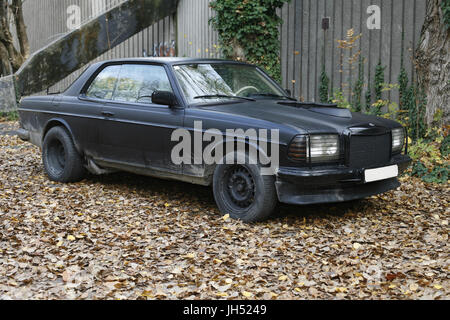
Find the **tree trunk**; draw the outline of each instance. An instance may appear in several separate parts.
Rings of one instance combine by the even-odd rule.
[[[11,66],[12,72],[10,70],[9,74],[10,74],[18,70],[25,60],[21,53],[14,47],[14,43],[12,35],[9,29],[8,10],[8,1],[4,0],[0,0],[0,44],[1,42],[0,51],[0,57],[2,68],[2,73],[5,73],[9,71],[7,67],[8,63]]]
[[[9,75],[13,73],[12,67],[8,57],[10,57],[6,48],[3,44],[4,43],[0,42],[0,77]]]
[[[441,121],[448,124],[450,117],[450,31],[445,24],[441,5],[443,0],[427,0],[427,5],[425,22],[422,31],[418,49],[415,56],[418,78],[418,84],[424,89],[427,96],[427,103],[426,118],[428,126],[432,124],[436,113],[440,110],[444,113]]]
[[[23,15],[22,0],[13,0],[11,9],[12,9],[14,17],[17,33],[19,43],[20,47],[20,52],[24,60],[28,59],[30,52],[30,47]]]

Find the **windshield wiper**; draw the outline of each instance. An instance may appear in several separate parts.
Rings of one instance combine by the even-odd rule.
[[[208,99],[221,98],[238,99],[250,101],[256,101],[255,99],[243,97],[237,96],[219,95],[205,95],[203,96],[198,96],[193,98],[196,99]]]
[[[256,93],[258,94],[253,94],[250,96],[260,96],[265,97],[282,98],[287,99],[293,101],[297,101],[297,100],[291,97],[279,95],[267,93]]]

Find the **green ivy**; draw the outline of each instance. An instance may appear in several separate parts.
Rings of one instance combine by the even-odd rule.
[[[444,138],[444,139],[441,146],[440,151],[443,157],[448,157],[450,154],[450,135],[449,135]]]
[[[328,103],[330,99],[329,98],[329,84],[330,80],[327,74],[325,69],[325,65],[323,65],[322,70],[320,77],[320,82],[319,91],[320,101],[323,103]]]
[[[370,112],[368,111],[371,110],[372,102],[372,98],[371,85],[370,81],[369,81],[367,89],[365,96],[365,101],[366,99],[365,106],[366,104],[365,108],[366,112]]]
[[[408,105],[407,96],[408,85],[409,81],[405,66],[404,65],[404,46],[405,34],[406,33],[402,32],[402,37],[401,58],[401,62],[400,73],[398,77],[399,89],[400,104],[399,105],[402,110],[407,103]]]
[[[450,0],[442,0],[441,7],[442,7],[444,22],[447,26],[448,29],[450,29]]]
[[[210,21],[211,25],[219,32],[219,41],[222,47],[222,52],[225,58],[236,58],[236,48],[242,48],[246,61],[258,65],[264,69],[276,80],[281,82],[279,28],[282,24],[282,20],[277,14],[277,10],[291,0],[216,0],[211,2],[210,7],[215,10],[216,14]]]
[[[418,161],[414,165],[412,169],[411,175],[421,178],[424,182],[429,183],[445,184],[448,183],[450,167],[450,165],[440,165],[434,166],[431,172],[422,162]]]
[[[359,65],[358,78],[354,88],[353,111],[357,112],[361,112],[362,110],[362,106],[361,101],[364,84],[364,59],[361,55],[359,58]]]
[[[386,67],[382,66],[381,59],[376,67],[375,74],[374,87],[375,97],[375,101],[382,100],[382,94],[385,82],[385,71]]]
[[[0,122],[1,120],[6,121],[15,121],[19,120],[19,115],[18,111],[10,111],[8,112],[0,112]]]
[[[425,122],[426,104],[427,98],[424,90],[416,87],[412,84],[406,92],[404,99],[405,107],[408,111],[408,118],[409,136],[415,141],[426,136],[427,131],[426,120]]]

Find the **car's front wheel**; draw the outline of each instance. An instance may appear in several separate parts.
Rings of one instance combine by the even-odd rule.
[[[42,151],[43,155],[43,162],[45,170],[50,180],[57,182],[69,183],[81,181],[84,177],[86,172],[83,163],[82,159],[75,147],[72,139],[69,133],[63,127],[54,127],[48,131],[44,139]]]
[[[213,180],[213,191],[216,202],[221,212],[225,214],[229,214],[231,218],[241,220],[244,222],[258,222],[267,219],[274,211],[278,202],[275,186],[275,178],[272,176],[261,175],[259,166],[255,165],[218,165],[215,170]]]

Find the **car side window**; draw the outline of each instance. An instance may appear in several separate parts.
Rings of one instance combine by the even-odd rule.
[[[131,64],[129,65],[123,65],[120,74],[117,87],[114,94],[113,99],[115,101],[129,102],[152,103],[152,99],[151,98],[154,91],[168,91],[172,92],[172,90],[168,76],[164,67],[155,65],[145,65]]]
[[[109,66],[102,70],[97,76],[91,84],[89,88],[86,93],[87,98],[88,97],[102,99],[111,100],[113,96],[116,85],[118,80],[119,74],[121,67],[120,65],[116,65],[112,66]]]

